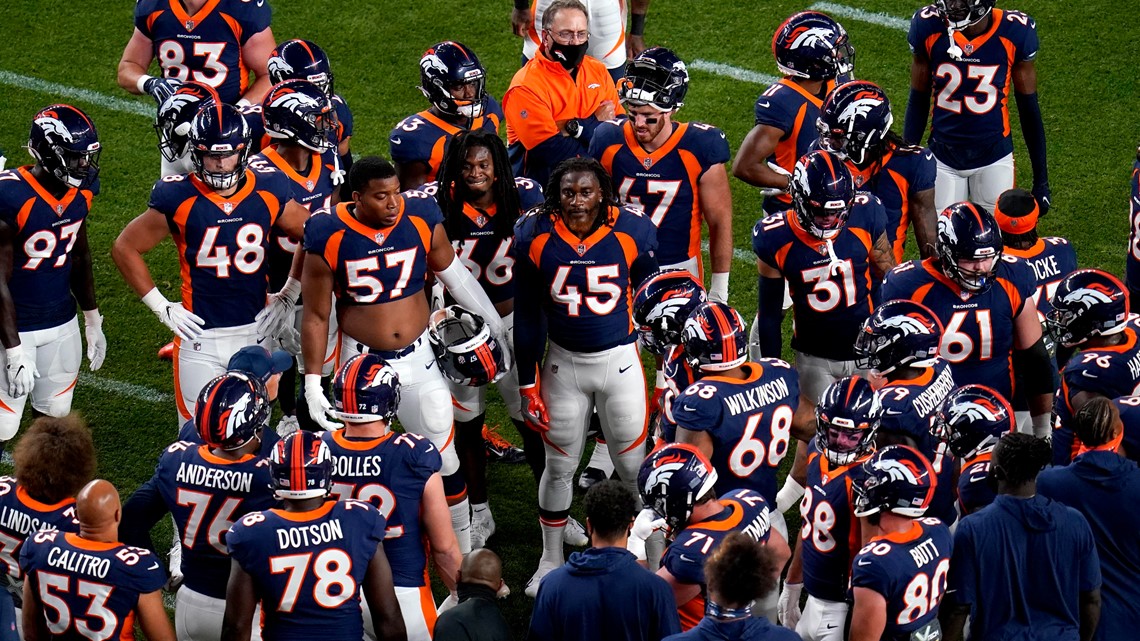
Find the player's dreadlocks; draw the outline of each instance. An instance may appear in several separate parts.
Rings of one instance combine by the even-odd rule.
[[[709,593],[715,592],[720,600],[719,605],[731,608],[741,608],[771,593],[777,586],[778,570],[770,550],[742,533],[735,531],[726,537],[707,560],[704,569]]]
[[[561,210],[561,179],[568,174],[582,172],[592,172],[600,186],[602,197],[601,206],[603,210],[596,220],[595,227],[610,223],[609,214],[609,207],[621,205],[615,196],[611,178],[599,161],[591,157],[575,157],[563,161],[555,167],[545,188],[543,210],[547,215],[556,216]]]
[[[999,478],[1010,486],[1021,486],[1034,481],[1039,473],[1052,460],[1052,448],[1046,440],[1037,438],[1030,434],[1014,432],[1003,436],[995,447],[992,457],[992,467],[991,474],[997,473]]]
[[[1096,447],[1107,444],[1116,438],[1119,415],[1113,402],[1106,397],[1098,396],[1090,400],[1076,413],[1073,423],[1073,431],[1084,445],[1090,447]]]
[[[496,134],[481,129],[461,131],[448,141],[438,173],[438,197],[444,216],[444,227],[450,239],[463,238],[463,195],[468,191],[462,177],[462,169],[468,153],[473,148],[485,148],[491,156],[495,179],[491,189],[496,209],[492,222],[495,238],[510,238],[513,234],[513,227],[519,215],[520,201],[506,146]]]

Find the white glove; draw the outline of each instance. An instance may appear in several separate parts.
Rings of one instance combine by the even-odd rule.
[[[257,329],[258,335],[266,337],[278,337],[286,325],[291,326],[295,313],[295,306],[300,294],[301,286],[299,281],[290,277],[279,291],[270,295],[266,307],[256,315]]]
[[[87,354],[89,361],[89,367],[91,371],[99,371],[104,361],[107,348],[107,342],[102,329],[103,318],[97,309],[84,311],[85,334],[87,342]]]
[[[330,419],[332,408],[321,384],[320,374],[305,374],[304,379],[304,396],[308,406],[310,416],[316,424],[326,431],[334,431],[344,426]]]
[[[276,338],[280,348],[288,352],[294,356],[300,356],[302,352],[300,334],[296,328],[290,325],[286,325]]]
[[[802,593],[803,583],[785,583],[778,599],[777,610],[781,624],[785,627],[794,630],[801,617],[801,610],[799,606],[801,591]]]
[[[0,171],[4,170],[7,161],[6,157],[1,154],[0,155]]]
[[[451,592],[447,598],[441,603],[436,612],[437,616],[458,605],[458,597],[456,592]]]
[[[762,196],[778,196],[789,193],[791,189],[791,173],[779,166],[769,161],[767,165],[769,169],[778,174],[790,177],[787,188],[762,188],[760,192]]]
[[[30,354],[24,350],[20,344],[6,350],[7,363],[6,367],[10,397],[14,398],[28,395],[33,387],[35,377],[39,376],[35,363]]]
[[[156,287],[143,296],[142,301],[158,316],[159,320],[177,335],[185,340],[193,340],[202,334],[203,330],[204,320],[186,309],[181,303],[173,303],[167,300]]]
[[[646,560],[646,541],[656,530],[663,530],[666,526],[666,521],[658,516],[656,512],[649,508],[644,508],[636,517],[627,540],[627,550],[634,554],[640,562]]]
[[[708,291],[708,297],[710,301],[728,304],[729,272],[723,272],[718,273],[714,272],[711,277],[710,287]]]

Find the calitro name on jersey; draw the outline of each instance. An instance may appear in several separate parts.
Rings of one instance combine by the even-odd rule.
[[[252,486],[252,472],[239,472],[189,463],[181,463],[176,476],[176,482],[204,487],[237,492],[248,493]]]
[[[953,376],[949,368],[945,368],[928,388],[916,396],[913,404],[916,411],[920,416],[930,416],[939,408],[946,397],[955,387]]]
[[[103,578],[108,575],[110,568],[110,559],[102,558],[80,552],[54,547],[49,552],[47,558],[48,565],[59,568],[73,574],[83,574]]]
[[[325,522],[303,526],[286,528],[277,530],[279,549],[296,548],[323,544],[344,539],[342,525],[338,518]]]
[[[0,511],[0,527],[10,532],[27,535],[45,528],[46,523],[40,519],[26,513],[22,511],[4,506]]]
[[[917,546],[908,550],[917,567],[921,567],[939,557],[940,553],[933,539],[927,539]]]
[[[334,476],[343,478],[370,477],[378,476],[381,472],[381,466],[382,456],[367,456],[363,457],[351,456],[333,456]]]
[[[789,396],[789,387],[785,379],[781,378],[774,381],[762,384],[731,395],[725,398],[725,402],[731,414],[735,415],[752,411],[783,400]]]

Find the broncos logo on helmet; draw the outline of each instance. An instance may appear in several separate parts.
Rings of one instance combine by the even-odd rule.
[[[268,60],[267,67],[267,71],[271,77],[283,77],[287,76],[293,72],[293,67],[286,62],[284,58],[273,56]]]
[[[1062,299],[1064,302],[1083,305],[1086,309],[1092,307],[1098,303],[1111,303],[1115,293],[1109,288],[1099,283],[1091,283],[1083,287],[1074,290],[1065,295]]]
[[[951,422],[956,422],[964,420],[973,421],[1001,421],[1005,413],[1003,409],[984,399],[979,398],[957,403],[948,408]]]
[[[802,46],[811,47],[821,43],[831,45],[835,39],[835,33],[833,30],[819,27],[802,27],[792,32],[790,48],[795,49]]]
[[[851,123],[857,117],[866,115],[873,109],[883,104],[882,100],[879,99],[869,92],[864,92],[858,96],[848,105],[843,110],[838,117],[839,122]]]
[[[447,74],[449,70],[447,66],[439,59],[440,58],[430,51],[422,57],[420,63],[421,68],[426,71],[430,69],[438,72],[441,74]]]
[[[871,460],[870,462],[873,468],[882,471],[888,476],[889,480],[896,481],[900,481],[915,484],[924,472],[920,470],[910,461],[894,459]]]
[[[74,141],[70,131],[60,120],[52,115],[46,115],[52,112],[44,112],[46,114],[34,120],[34,123],[47,133],[58,136],[64,141],[70,143]]]
[[[899,329],[905,335],[926,333],[936,330],[935,326],[930,323],[928,319],[922,317],[921,315],[912,313],[882,319],[881,324],[885,327],[890,327]]]
[[[322,109],[322,106],[315,100],[309,96],[296,92],[291,91],[281,93],[274,97],[270,104],[274,107],[285,108],[293,110],[300,108],[305,108]]]

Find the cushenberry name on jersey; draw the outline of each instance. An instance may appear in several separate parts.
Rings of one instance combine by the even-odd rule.
[[[782,377],[777,380],[762,384],[728,396],[724,400],[731,414],[735,415],[760,409],[771,404],[782,402],[789,396],[789,386]]]
[[[277,534],[279,549],[298,548],[321,545],[344,539],[342,526],[339,519],[333,519],[325,522],[303,526],[286,528],[277,530]]]
[[[103,558],[58,547],[53,547],[48,551],[47,562],[50,566],[62,569],[71,574],[81,574],[103,578],[107,576],[111,567],[111,559]]]
[[[913,405],[919,416],[931,416],[941,405],[944,400],[955,388],[952,372],[949,368],[944,368],[940,374],[928,388],[914,398]]]
[[[176,476],[176,481],[180,484],[187,484],[210,488],[243,493],[249,493],[252,487],[253,474],[249,472],[241,472],[189,463],[181,463]]]

